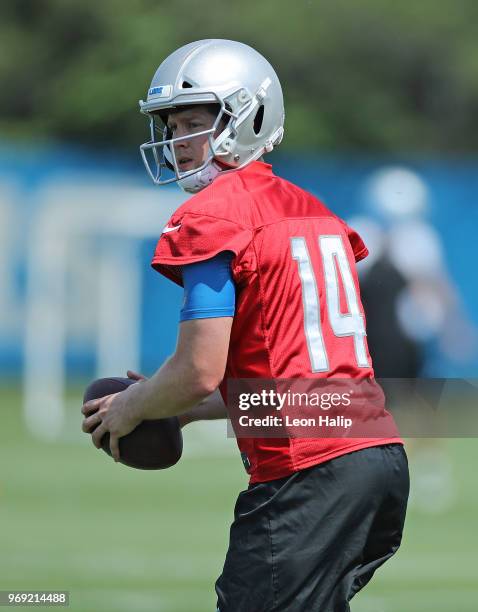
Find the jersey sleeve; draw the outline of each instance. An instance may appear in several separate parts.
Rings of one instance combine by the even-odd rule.
[[[187,212],[180,214],[174,214],[164,228],[156,247],[151,266],[156,270],[179,285],[183,287],[182,270],[183,265],[194,263],[212,258],[222,251],[230,251],[233,255],[231,264],[234,280],[238,283],[245,268],[250,265],[250,258],[244,256],[252,240],[252,229],[229,220],[198,213]]]
[[[359,234],[355,230],[350,227],[342,220],[341,221],[345,229],[355,257],[356,262],[360,261],[368,256],[369,252],[365,244]]]

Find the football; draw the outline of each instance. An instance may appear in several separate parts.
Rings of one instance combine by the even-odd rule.
[[[163,419],[143,421],[129,434],[119,439],[120,462],[129,467],[146,470],[156,470],[168,468],[177,463],[182,456],[183,442],[179,421],[176,416]],[[83,402],[85,402],[125,390],[129,386],[138,382],[128,378],[101,378],[92,382],[85,391]],[[109,441],[109,432],[102,437],[101,443],[102,449],[111,456]]]

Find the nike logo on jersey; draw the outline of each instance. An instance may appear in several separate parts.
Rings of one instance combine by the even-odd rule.
[[[162,233],[166,233],[178,230],[181,226],[181,224],[179,224],[176,226],[169,227],[171,226],[166,225],[162,231]]]

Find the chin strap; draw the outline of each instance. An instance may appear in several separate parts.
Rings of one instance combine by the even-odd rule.
[[[178,180],[178,184],[182,190],[188,193],[197,193],[212,183],[221,171],[221,168],[211,160],[207,166],[201,170],[187,177]]]

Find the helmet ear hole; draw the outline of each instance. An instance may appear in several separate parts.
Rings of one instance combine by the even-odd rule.
[[[255,116],[253,125],[253,129],[255,134],[258,135],[262,127],[264,115],[264,105],[261,105],[258,110]]]

